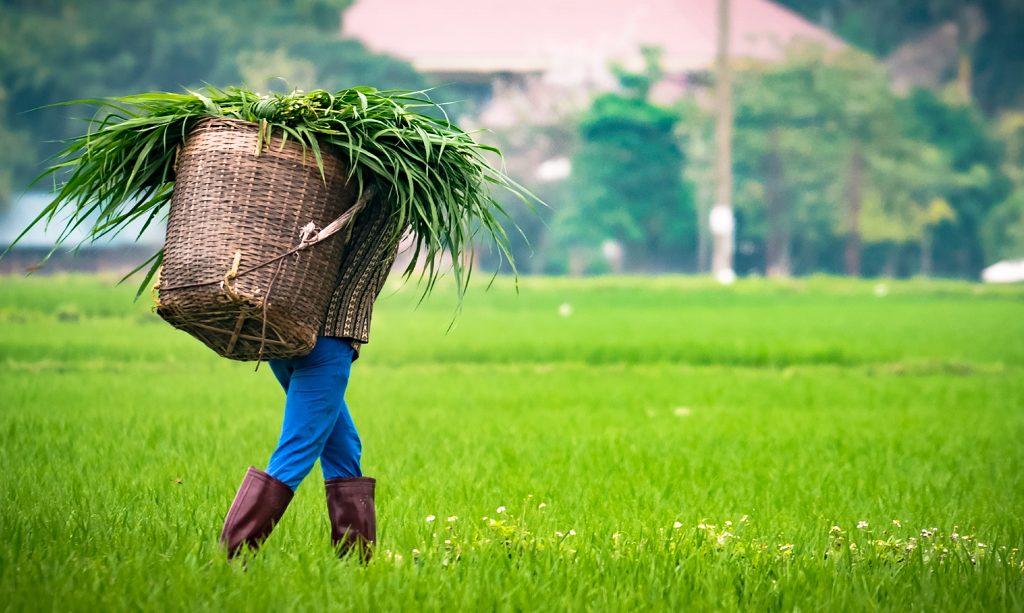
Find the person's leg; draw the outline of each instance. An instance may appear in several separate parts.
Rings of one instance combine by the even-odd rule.
[[[301,358],[270,361],[271,369],[286,393],[285,414],[280,441],[266,472],[250,467],[228,512],[220,539],[231,559],[246,547],[255,550],[269,536],[275,524],[280,520],[291,500],[295,489],[312,467],[323,448],[326,439],[338,421],[338,413],[344,409],[343,398],[352,359],[352,348],[346,343],[338,343],[336,339],[320,338],[310,354]]]
[[[325,480],[361,476],[360,460],[362,447],[361,441],[346,403],[342,400],[341,407],[335,424],[326,441],[320,457],[323,475]]]
[[[290,372],[275,367],[275,374],[287,390],[284,416],[280,439],[265,471],[294,490],[308,473],[323,451],[328,438],[335,428],[340,412],[345,411],[344,397],[354,352],[347,342],[331,337],[319,337],[311,354],[290,360]],[[277,373],[280,369],[285,376]]]
[[[293,496],[292,488],[263,471],[250,467],[246,473],[226,517],[219,541],[227,548],[228,559],[234,558],[244,547],[255,551],[270,534],[283,515]],[[269,366],[287,394],[292,369],[291,360],[269,360]]]
[[[360,439],[346,404],[344,402],[336,422],[325,444],[320,460],[325,482],[327,508],[331,526],[331,541],[341,557],[355,551],[362,561],[368,561],[372,556],[372,548],[376,541],[376,519],[374,499],[375,479],[362,476],[360,464],[362,446]]]
[[[273,373],[287,395],[292,370],[293,368],[291,359],[282,359],[280,360],[269,360],[268,363]]]

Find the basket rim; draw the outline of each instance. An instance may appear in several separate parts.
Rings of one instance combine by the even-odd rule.
[[[201,129],[216,130],[221,123],[225,129],[230,130],[232,125],[241,128],[236,131],[257,133],[261,128],[261,123],[238,118],[213,115],[199,117],[192,126],[187,129],[185,138],[181,145],[182,149],[197,130]],[[345,174],[349,174],[349,163],[341,148],[320,138],[316,138],[322,157],[330,156],[340,163]],[[263,142],[261,153],[266,150],[271,150],[275,147],[280,148],[281,144],[274,144],[275,138],[280,141],[280,134],[283,129],[281,125],[268,122],[269,126],[270,137]],[[310,147],[294,138],[288,138],[284,143],[284,148],[297,149],[304,154]],[[311,166],[316,166],[315,158]]]
[[[341,148],[334,144],[317,139],[323,167],[318,166],[315,155],[310,154],[310,147],[294,138],[289,138],[281,143],[280,130],[275,131],[272,123],[270,131],[270,138],[264,139],[259,150],[253,157],[258,158],[268,152],[277,153],[288,152],[302,154],[298,163],[307,168],[312,169],[326,177],[328,164],[337,166],[330,171],[346,178],[346,182],[352,180],[353,172],[350,161]],[[196,120],[194,124],[186,131],[185,138],[177,145],[171,170],[171,180],[176,183],[181,156],[199,130],[203,130],[212,134],[223,133],[239,133],[258,136],[261,124],[243,119],[219,116],[203,116]]]

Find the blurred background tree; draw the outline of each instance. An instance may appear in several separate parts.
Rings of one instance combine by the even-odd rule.
[[[958,60],[951,68],[954,74],[945,75],[958,79],[985,112],[991,114],[1004,110],[1024,108],[1024,56],[1024,2],[1015,0],[779,0],[783,4],[836,33],[848,41],[880,57],[890,56],[908,44],[927,45],[929,36],[949,25],[955,38]]]
[[[1005,113],[998,125],[997,130],[1005,145],[1004,172],[1012,186],[1012,192],[1005,200],[992,209],[984,221],[981,232],[987,261],[991,262],[1007,259],[1024,257],[1024,112]]]
[[[763,270],[771,276],[822,270],[850,274],[935,274],[969,276],[984,264],[980,223],[989,210],[1006,197],[1008,181],[1001,171],[1001,144],[990,135],[982,115],[965,100],[946,101],[928,90],[914,89],[908,97],[900,97],[890,88],[885,68],[867,54],[851,50],[835,53],[813,48],[792,49],[784,62],[745,66],[737,75],[736,99],[737,115],[736,144],[737,206],[741,219],[739,240],[741,269]],[[934,251],[937,241],[943,245],[941,252]]]
[[[621,69],[616,70],[620,85],[620,91],[597,96],[579,121],[579,148],[574,157],[571,196],[556,213],[552,225],[561,245],[570,253],[570,261],[589,260],[605,241],[614,241],[623,251],[625,270],[639,272],[692,269],[696,259],[695,243],[697,222],[693,186],[684,179],[684,152],[676,131],[680,116],[676,110],[655,105],[649,98],[651,86],[661,77],[656,50],[647,49],[645,71],[636,73]]]

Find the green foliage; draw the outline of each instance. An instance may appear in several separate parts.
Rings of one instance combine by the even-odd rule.
[[[862,179],[850,175],[849,169],[852,153],[866,146],[876,148],[892,134],[891,99],[883,72],[873,59],[859,52],[831,53],[815,45],[791,47],[784,63],[742,65],[735,86],[736,128],[734,143],[736,204],[740,220],[739,241],[764,245],[764,268],[781,272],[807,272],[822,268],[823,253],[836,249],[841,239],[851,230],[851,220],[847,212],[846,196],[853,182],[859,187]]]
[[[998,124],[998,132],[1005,146],[1005,156],[1003,160],[1003,170],[1014,187],[1007,199],[991,210],[983,223],[982,230],[987,264],[1008,258],[1017,259],[1024,258],[1024,112],[1006,113]]]
[[[958,2],[954,0],[857,0],[780,0],[781,4],[789,6],[813,21],[822,22],[846,39],[875,53],[888,54],[908,38],[921,34],[924,29],[941,21],[955,17]]]
[[[426,261],[424,293],[429,293],[441,272],[435,264],[441,254],[452,253],[456,288],[461,298],[471,273],[459,256],[470,247],[478,230],[483,230],[515,270],[505,232],[497,219],[505,212],[489,193],[490,185],[500,186],[526,200],[527,194],[483,157],[500,151],[478,142],[450,122],[424,113],[444,111],[416,92],[384,91],[363,87],[329,92],[324,90],[262,96],[246,89],[209,87],[189,94],[148,93],[92,102],[99,107],[87,133],[72,140],[61,154],[61,159],[40,178],[53,174],[63,181],[55,198],[21,235],[38,222],[52,222],[61,215],[65,225],[55,249],[80,225],[88,223],[87,240],[118,233],[135,220],[144,219],[146,225],[166,214],[173,189],[176,151],[198,119],[221,116],[259,124],[258,152],[276,134],[282,144],[289,139],[299,142],[323,172],[321,148],[333,144],[346,159],[350,180],[358,184],[360,193],[370,185],[376,188],[382,204],[395,210],[392,240],[408,227],[416,238],[407,275],[414,274],[421,255]],[[158,253],[143,286],[162,260]]]
[[[605,239],[614,239],[624,244],[631,267],[637,270],[651,270],[664,267],[678,269],[691,263],[696,221],[692,186],[683,180],[684,156],[676,131],[679,115],[676,111],[655,105],[646,98],[649,88],[658,75],[655,57],[649,56],[648,71],[641,75],[619,70],[622,92],[599,95],[579,121],[580,145],[573,162],[573,199],[555,214],[554,227],[559,238],[570,246],[594,248]]]
[[[935,241],[943,247],[935,253],[936,268],[949,274],[972,275],[984,265],[984,243],[980,228],[988,212],[1007,197],[1011,187],[1010,181],[1003,171],[1004,145],[993,133],[992,127],[975,106],[966,103],[945,100],[933,92],[916,88],[908,97],[898,102],[901,125],[910,139],[919,144],[918,155],[934,149],[932,156],[942,156],[946,160],[930,176],[904,177],[906,183],[919,182],[924,189],[929,185],[939,188],[934,195],[947,201],[955,214],[955,223],[935,224]],[[927,163],[918,166],[926,169]]]
[[[860,52],[830,53],[815,47],[793,48],[784,63],[748,66],[738,74],[736,91],[737,127],[735,142],[737,207],[742,216],[742,240],[783,243],[778,251],[794,250],[796,272],[829,269],[820,259],[824,251],[835,250],[838,240],[857,227],[861,240],[898,249],[900,245],[919,245],[919,250],[929,250],[932,240],[941,246],[935,269],[944,274],[974,275],[981,266],[978,223],[988,209],[1002,198],[1006,183],[999,170],[1001,155],[981,115],[968,105],[945,102],[929,92],[917,91],[904,100],[892,93],[880,65]],[[853,174],[851,165],[854,153],[862,158],[863,171]],[[855,213],[850,207],[852,198],[859,203]],[[772,267],[770,248],[765,265]]]
[[[837,33],[851,43],[881,56],[889,55],[900,46],[945,24],[952,23],[959,28],[961,51],[970,65],[972,93],[981,107],[990,112],[1021,107],[1024,103],[1024,80],[1018,78],[1024,68],[1024,47],[1019,43],[1024,36],[1024,4],[1018,0],[984,0],[973,2],[948,0],[779,0],[806,17]],[[970,40],[966,33],[979,26],[978,40]],[[980,25],[972,23],[980,17]]]
[[[1005,259],[1024,259],[1024,189],[1020,189],[1012,194],[1008,199],[993,209],[983,224],[982,231],[985,238],[986,256],[987,262],[992,263]]]
[[[257,557],[229,566],[215,540],[245,467],[265,461],[278,434],[284,397],[272,374],[219,358],[195,340],[163,323],[109,278],[0,278],[0,382],[6,409],[0,413],[0,534],[0,591],[11,610],[348,610],[857,611],[1014,611],[1023,600],[1024,460],[1021,449],[1024,354],[1021,288],[924,281],[890,283],[883,298],[870,282],[823,278],[782,282],[746,279],[725,290],[709,279],[673,277],[574,280],[528,277],[517,295],[511,279],[503,278],[445,335],[452,297],[439,295],[419,305],[415,291],[386,291],[378,305],[371,342],[356,365],[346,396],[364,441],[363,472],[376,478],[380,548],[368,567],[332,556],[319,469],[314,469]],[[557,313],[563,301],[575,307],[568,318]]]

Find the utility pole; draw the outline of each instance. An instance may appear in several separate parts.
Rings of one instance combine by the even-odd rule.
[[[709,217],[709,223],[713,239],[712,274],[721,283],[730,285],[736,278],[733,266],[735,221],[732,208],[733,186],[732,161],[732,133],[733,129],[732,80],[729,61],[730,25],[730,0],[718,0],[718,35],[716,77],[716,200]]]

